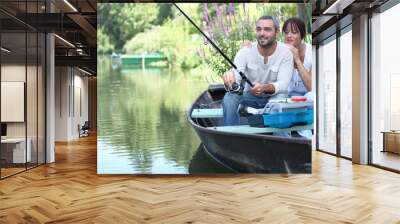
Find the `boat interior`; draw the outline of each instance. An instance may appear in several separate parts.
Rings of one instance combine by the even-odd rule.
[[[274,133],[284,132],[287,133],[293,133],[290,137],[303,137],[298,135],[296,131],[303,130],[313,130],[313,124],[298,125],[293,127],[281,128],[272,127],[260,125],[256,126],[252,124],[250,126],[248,116],[241,116],[240,125],[228,126],[224,126],[223,119],[222,100],[226,92],[226,91],[222,84],[217,84],[215,85],[211,84],[207,90],[197,99],[192,107],[189,111],[192,121],[199,126],[218,131],[246,134],[265,134],[270,135]]]

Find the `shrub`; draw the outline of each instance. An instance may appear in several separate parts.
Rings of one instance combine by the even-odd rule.
[[[124,47],[125,51],[129,54],[155,53],[156,52],[164,54],[167,58],[170,66],[179,67],[183,69],[187,69],[194,68],[201,64],[201,59],[196,55],[196,51],[201,42],[197,34],[189,35],[189,28],[187,24],[183,23],[182,18],[175,18],[177,19],[167,21],[161,26],[155,26],[150,29],[138,34],[126,43]]]

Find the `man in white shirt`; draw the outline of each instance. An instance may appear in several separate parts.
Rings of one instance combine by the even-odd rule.
[[[253,88],[246,82],[243,95],[232,92],[227,92],[224,97],[223,102],[224,125],[238,125],[240,121],[238,110],[239,103],[248,106],[259,108],[264,107],[270,98],[276,98],[283,94],[287,94],[288,85],[293,73],[293,56],[289,48],[284,44],[276,41],[276,37],[279,32],[279,24],[275,18],[271,16],[261,16],[256,23],[256,35],[257,43],[255,43],[249,48],[242,48],[235,56],[234,62],[240,72],[241,70],[254,85]],[[241,83],[241,77],[237,71],[228,71],[223,77],[225,85],[229,87],[234,83]]]

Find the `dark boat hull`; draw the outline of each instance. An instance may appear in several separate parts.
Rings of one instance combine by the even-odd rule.
[[[188,117],[191,124],[197,133],[204,145],[208,153],[217,160],[239,172],[250,173],[311,173],[311,140],[302,138],[288,137],[284,137],[262,134],[250,134],[232,133],[211,129],[206,127],[218,126],[222,126],[222,120],[214,118],[192,119],[190,115],[195,108],[203,107],[208,104],[214,107],[219,107],[215,102],[222,99],[224,92],[222,88],[215,88],[211,91],[206,91],[197,99],[188,112]]]

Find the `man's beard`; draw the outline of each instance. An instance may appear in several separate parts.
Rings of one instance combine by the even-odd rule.
[[[268,48],[272,46],[275,41],[275,38],[270,38],[266,39],[266,43],[264,40],[264,43],[261,43],[260,39],[262,38],[257,38],[258,45],[263,48]]]

